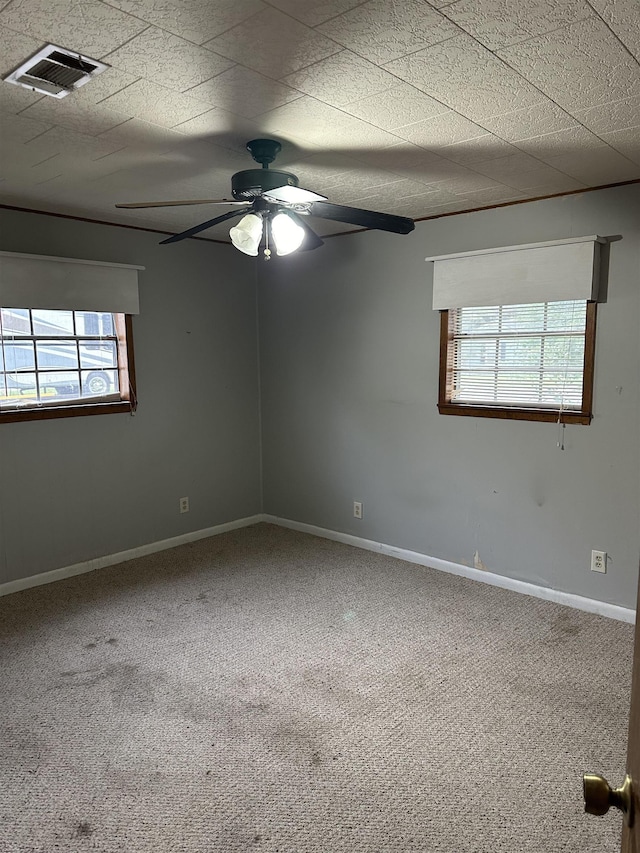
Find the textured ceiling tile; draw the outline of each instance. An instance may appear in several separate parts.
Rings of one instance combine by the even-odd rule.
[[[0,43],[2,46],[2,50],[0,54],[0,78],[5,76],[19,66],[27,59],[42,47],[42,40],[30,37],[10,29],[4,26],[0,26]]]
[[[207,108],[203,102],[187,95],[175,92],[157,84],[144,80],[140,80],[101,102],[105,106],[116,111],[126,113],[134,117],[167,127],[171,127],[205,112]]]
[[[585,128],[579,126],[569,129],[518,141],[515,146],[521,150],[545,162],[548,158],[566,154],[573,154],[580,157],[583,152],[603,146],[602,140]]]
[[[548,172],[549,175],[553,174],[553,170],[543,164],[538,160],[523,152],[518,152],[507,156],[491,160],[474,163],[473,169],[498,181],[512,185],[510,179],[524,173],[539,169]]]
[[[349,147],[355,157],[359,148],[367,149],[395,144],[399,141],[397,137],[342,112],[337,109],[305,96],[291,103],[267,113],[261,117],[261,124],[266,132],[271,132],[296,135],[305,140],[329,149]]]
[[[189,95],[247,118],[251,118],[301,97],[301,93],[297,90],[241,66],[236,66],[189,91]]]
[[[580,181],[563,174],[549,183],[532,185],[526,188],[527,196],[534,198],[561,193],[571,192],[575,190],[584,189],[586,185]]]
[[[401,175],[405,174],[403,170],[424,166],[442,160],[435,153],[405,141],[382,149],[359,152],[358,159],[368,165],[378,168],[387,169]]]
[[[261,132],[260,125],[248,119],[236,115],[220,108],[214,108],[201,115],[175,126],[175,130],[190,136],[208,139],[223,147],[238,150],[243,148],[249,140],[259,137]]]
[[[482,125],[496,135],[510,142],[567,129],[577,125],[577,121],[550,100],[545,101],[525,108],[483,119]]]
[[[452,110],[420,122],[395,129],[394,133],[404,139],[426,148],[437,148],[477,137],[486,136],[486,130]]]
[[[621,99],[640,93],[640,68],[604,23],[598,19],[589,19],[549,34],[537,37],[525,43],[499,51],[499,55],[515,69],[556,102],[570,112],[574,110]]]
[[[21,32],[98,59],[133,37],[147,27],[145,23],[97,0],[55,0],[55,4],[48,0],[13,0],[0,14],[0,24]]]
[[[447,107],[420,91],[405,83],[399,83],[396,79],[396,84],[393,88],[381,93],[369,96],[348,104],[346,111],[383,129],[390,130],[406,125],[413,124],[436,115],[448,112]]]
[[[96,105],[74,100],[71,96],[66,99],[60,100],[44,97],[24,112],[27,117],[39,119],[50,124],[68,128],[92,136],[100,134],[128,120],[131,116],[125,113],[118,113],[100,105]]]
[[[640,95],[619,101],[606,103],[584,110],[577,110],[573,113],[577,120],[598,135],[632,127],[640,126]]]
[[[143,148],[156,155],[163,154],[170,151],[185,140],[184,134],[133,117],[128,121],[102,134],[101,138],[112,141],[116,147],[130,146],[134,148]]]
[[[465,201],[469,208],[473,208],[483,205],[504,203],[505,202],[524,198],[526,194],[509,186],[501,185],[497,187],[487,188],[461,193],[457,196],[461,199]]]
[[[44,97],[40,93],[29,90],[22,87],[8,84],[4,85],[0,84],[0,112],[17,114],[21,112]]]
[[[438,185],[439,191],[454,195],[470,183],[470,189],[492,186],[496,183],[493,180],[457,163],[438,157],[438,158],[414,167],[409,167],[402,171],[404,175],[428,186]]]
[[[541,187],[545,187],[545,193],[563,192],[579,188],[583,185],[561,171],[541,164],[539,168],[521,172],[506,178],[504,182],[531,195],[542,195]]]
[[[590,0],[591,4],[609,26],[634,55],[636,59],[640,62],[640,8],[637,0]]]
[[[481,121],[484,117],[502,114],[513,109],[514,104],[523,107],[540,102],[540,93],[485,48],[468,35],[461,35],[442,43],[389,63],[385,67],[402,79],[475,121]]]
[[[362,5],[319,26],[319,30],[346,47],[376,63],[384,63],[442,41],[457,34],[457,27],[421,0],[370,0]]]
[[[437,149],[439,155],[458,163],[465,164],[502,157],[514,152],[513,146],[501,139],[491,134],[486,135],[448,145]]]
[[[398,82],[396,78],[381,68],[349,51],[344,50],[291,75],[283,78],[283,82],[305,93],[334,106],[341,106],[369,95],[375,95],[393,88]]]
[[[42,155],[42,159],[47,158],[54,154],[63,156],[69,160],[69,165],[73,167],[73,158],[77,157],[82,159],[93,160],[106,156],[117,150],[120,146],[112,141],[103,137],[97,137],[60,127],[54,127],[43,134],[29,141],[25,146],[29,151],[38,152]]]
[[[469,169],[459,175],[447,178],[436,185],[447,191],[456,195],[483,190],[503,190],[505,185],[477,172],[474,172]]]
[[[225,56],[273,78],[278,79],[339,51],[340,46],[323,35],[275,9],[270,8],[263,11],[207,43],[207,47]]]
[[[2,151],[3,157],[7,156],[8,150],[4,147],[12,144],[21,145],[51,129],[51,124],[33,119],[20,115],[7,115],[2,116],[0,123],[0,150]]]
[[[602,134],[602,139],[611,146],[630,160],[637,164],[640,164],[640,126],[633,128],[629,128],[608,133]],[[640,178],[640,170],[638,176]]]
[[[560,28],[593,15],[593,12],[585,0],[529,0],[525,3],[520,0],[460,0],[448,6],[442,13],[491,50],[496,50]]]
[[[109,4],[138,17],[148,22],[197,44],[202,44],[266,8],[262,0],[185,0],[109,0]]]
[[[326,183],[315,183],[313,189],[319,192],[326,191],[330,201],[339,198],[344,198],[348,196],[354,199],[376,194],[380,189],[398,182],[402,182],[402,177],[387,171],[378,171],[370,169],[360,169],[352,172],[347,171],[343,172],[338,182],[330,180]]]
[[[297,175],[301,186],[318,192],[320,187],[328,190],[340,185],[343,176],[346,172],[359,170],[363,166],[362,162],[350,156],[338,153],[324,152],[297,159],[285,159],[281,164],[285,169]]]
[[[96,104],[127,87],[138,80],[139,78],[115,68],[107,68],[105,71],[85,85],[68,96],[69,100],[81,102],[88,104]]]
[[[177,36],[154,27],[149,28],[106,57],[105,62],[130,73],[159,83],[171,89],[182,91],[189,89],[228,69],[233,65],[232,61],[222,57],[207,49],[193,44]]]
[[[577,157],[573,154],[564,154],[555,158],[550,158],[547,162],[569,175],[592,186],[602,185],[615,182],[640,178],[640,167],[609,146],[584,153]]]
[[[269,0],[271,5],[307,25],[313,27],[339,15],[361,4],[363,0],[318,0],[318,2],[300,2],[300,0]]]

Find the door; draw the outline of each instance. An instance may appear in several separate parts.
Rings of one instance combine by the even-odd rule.
[[[632,780],[632,792],[634,819],[632,827],[624,826],[621,847],[622,853],[640,853],[640,709],[640,621],[637,616],[636,621],[632,686],[627,759],[627,772]],[[640,580],[639,582],[639,595],[637,605],[637,613],[640,612]]]
[[[600,776],[586,773],[583,780],[584,787],[585,811],[597,815],[604,815],[612,805],[620,809],[626,814],[622,832],[621,853],[640,853],[640,625],[640,620],[637,615],[636,620],[629,729],[628,734],[627,767],[627,775],[620,788],[612,790],[607,781]],[[640,576],[636,611],[640,616]]]

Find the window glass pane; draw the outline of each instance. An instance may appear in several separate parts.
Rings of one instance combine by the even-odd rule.
[[[456,355],[456,366],[463,368],[494,366],[496,355],[496,339],[484,339],[480,340],[464,339],[458,343]]]
[[[83,396],[102,396],[113,393],[118,391],[118,370],[101,370],[99,371],[82,371],[82,378]]]
[[[569,331],[584,331],[586,323],[586,301],[571,301],[567,302],[558,302],[548,303],[547,322],[547,328],[550,330]]]
[[[541,339],[538,337],[524,337],[522,338],[512,338],[500,340],[499,345],[498,368],[509,369],[534,366],[540,364],[541,354]]]
[[[53,396],[72,397],[79,397],[79,375],[77,371],[61,372],[47,372],[38,373],[41,393],[41,398],[45,398]]]
[[[73,342],[39,341],[36,343],[37,353],[37,365],[39,370],[48,368],[63,369],[78,369],[78,358],[77,345]]]
[[[510,305],[502,307],[502,316],[501,331],[506,332],[524,332],[539,331],[544,328],[545,310],[545,304],[533,304],[531,305]]]
[[[31,333],[29,312],[29,309],[16,309],[2,308],[1,313],[2,332],[4,336],[15,335],[27,335]]]
[[[35,370],[35,360],[34,345],[32,341],[17,342],[4,340],[5,370],[12,371]]]
[[[35,373],[6,373],[7,390],[10,396],[14,397],[20,401],[32,398],[37,398],[37,390],[36,377]]]
[[[581,369],[584,361],[584,336],[576,337],[554,336],[544,340],[544,368],[547,370],[556,368],[569,369]]]
[[[481,333],[496,333],[499,329],[499,324],[500,308],[496,306],[480,307],[458,309],[457,316],[457,327],[456,332],[460,334]]]
[[[82,335],[114,336],[115,332],[112,314],[103,312],[88,312],[80,311],[75,313],[76,319],[77,334]]]
[[[582,396],[582,389],[583,379],[581,370],[569,372],[565,371],[561,373],[545,373],[542,380],[542,402],[566,408],[571,407],[580,407]]]
[[[33,335],[54,336],[60,335],[67,336],[73,336],[74,332],[72,311],[32,309],[33,327]]]
[[[80,356],[80,366],[85,369],[104,369],[117,367],[117,352],[115,342],[88,342],[79,344]]]

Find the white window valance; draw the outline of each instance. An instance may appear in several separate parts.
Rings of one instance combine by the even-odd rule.
[[[30,254],[0,252],[0,306],[8,308],[31,308],[99,311],[114,313],[139,314],[138,271],[146,269],[141,266]]]
[[[571,300],[592,300],[597,299],[600,246],[606,239],[596,236],[588,236],[538,243],[489,249],[430,257],[425,260],[434,263],[433,310],[443,310],[465,307],[524,304]]]

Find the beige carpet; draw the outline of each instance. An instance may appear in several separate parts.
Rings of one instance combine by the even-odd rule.
[[[254,853],[397,853],[618,852],[620,816],[588,817],[582,811],[581,774],[586,770],[602,772],[618,785],[623,777],[633,631],[626,625],[269,525],[260,525],[0,599],[0,849],[6,853],[50,853],[54,851]]]

